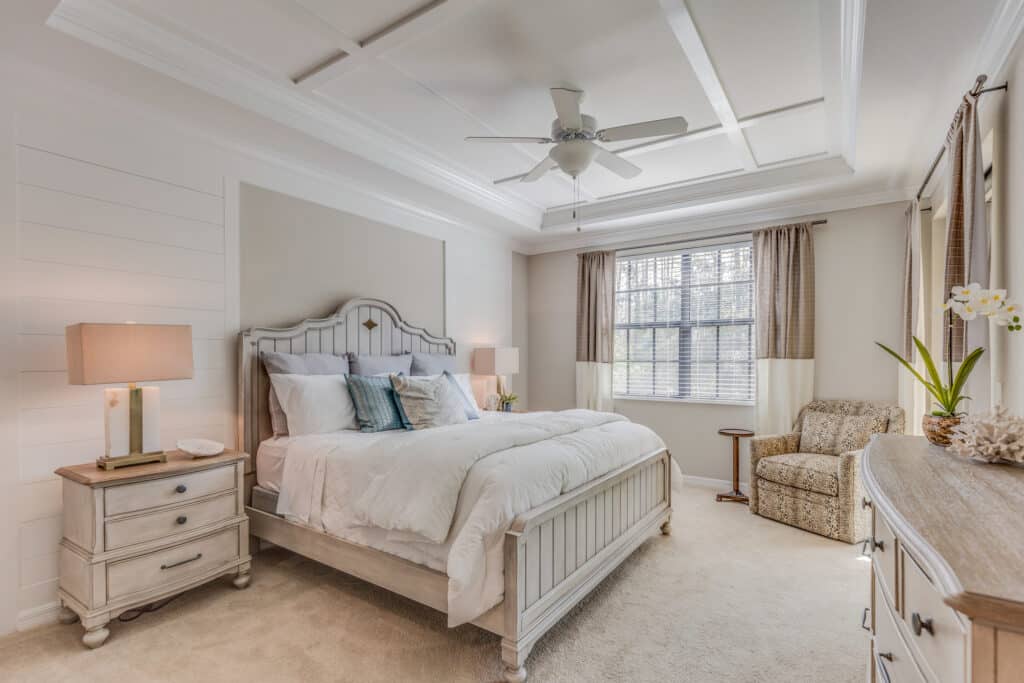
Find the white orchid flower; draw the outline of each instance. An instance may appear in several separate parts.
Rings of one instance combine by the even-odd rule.
[[[989,296],[991,297],[993,301],[1002,306],[1006,301],[1007,295],[1007,290],[1003,289],[993,289],[988,291]]]
[[[954,301],[952,307],[953,312],[957,314],[963,320],[968,321],[976,319],[978,314],[978,310],[971,301],[964,302],[958,301]]]
[[[1001,310],[1012,317],[1014,315],[1020,315],[1022,309],[1021,308],[1020,304],[1017,303],[1010,300],[1006,300]]]
[[[982,289],[976,292],[972,302],[979,314],[986,316],[990,316],[996,313],[1002,306],[1002,298],[996,297],[994,291]],[[1005,297],[1005,292],[1002,296]]]
[[[981,285],[975,282],[964,286],[955,286],[951,288],[952,298],[963,303],[974,299],[982,289]]]

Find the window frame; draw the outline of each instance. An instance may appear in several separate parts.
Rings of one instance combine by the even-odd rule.
[[[651,329],[651,354],[652,384],[656,381],[658,363],[677,364],[677,393],[670,395],[621,393],[615,389],[615,383],[613,378],[613,395],[615,400],[696,403],[723,405],[753,406],[756,398],[756,365],[754,309],[753,271],[748,279],[732,281],[721,281],[722,252],[731,248],[746,247],[752,251],[752,243],[750,239],[616,257],[613,326],[613,346],[620,330],[630,331]],[[718,318],[696,322],[690,321],[688,290],[700,287],[715,287],[719,314],[721,302],[722,287],[731,285],[751,285],[750,318]],[[682,256],[683,268],[679,285],[657,286],[619,290],[619,261],[678,255]],[[627,296],[627,323],[619,321],[617,315],[619,293],[630,295],[639,292],[671,291],[679,291],[679,315],[677,320],[648,323],[628,322],[632,316],[633,296]],[[720,397],[719,384],[723,364],[746,365],[749,369],[749,398]],[[721,328],[731,326],[747,326],[749,356],[745,361],[725,360],[721,359]],[[692,265],[688,274],[687,266],[693,262],[686,255],[716,252],[718,279],[713,282],[696,284],[692,282]],[[715,366],[716,397],[693,394],[689,373],[682,370],[692,368],[695,364]],[[715,330],[715,360],[694,362],[692,355],[692,336],[695,328],[710,328]],[[656,329],[678,329],[677,361],[659,361],[657,354]],[[613,347],[613,368],[618,363],[625,362],[627,378],[632,364],[649,362],[630,360],[620,361]],[[657,310],[657,293],[651,305]]]

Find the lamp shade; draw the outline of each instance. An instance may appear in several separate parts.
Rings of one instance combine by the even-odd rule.
[[[488,347],[476,349],[474,353],[474,369],[477,374],[484,375],[514,375],[519,373],[519,349],[515,347]]]
[[[186,379],[193,377],[192,333],[190,325],[80,323],[66,327],[66,348],[69,385],[82,385]]]

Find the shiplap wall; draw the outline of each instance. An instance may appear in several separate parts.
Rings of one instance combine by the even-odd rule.
[[[161,430],[164,449],[185,435],[232,441],[231,395],[234,331],[228,331],[224,180],[201,150],[162,135],[151,135],[126,145],[121,131],[84,126],[78,130],[34,117],[19,119],[15,137],[17,230],[15,370],[17,374],[18,570],[19,627],[48,618],[56,600],[58,542],[61,538],[60,481],[53,474],[54,468],[93,459],[104,450],[102,386],[68,386],[64,348],[64,327],[77,321],[192,324],[195,368],[192,380],[153,383],[161,388]]]

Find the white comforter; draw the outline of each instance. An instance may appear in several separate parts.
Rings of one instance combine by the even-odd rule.
[[[665,445],[653,431],[614,414],[574,410],[555,413],[532,413],[414,432],[389,432],[358,440],[343,433],[303,437],[289,443],[278,507],[278,513],[342,537],[350,529],[370,527],[389,530],[388,540],[401,541],[407,558],[431,566],[428,557],[439,545],[447,547],[447,564],[442,568],[449,576],[448,615],[450,627],[472,620],[502,600],[502,536],[516,516]]]

